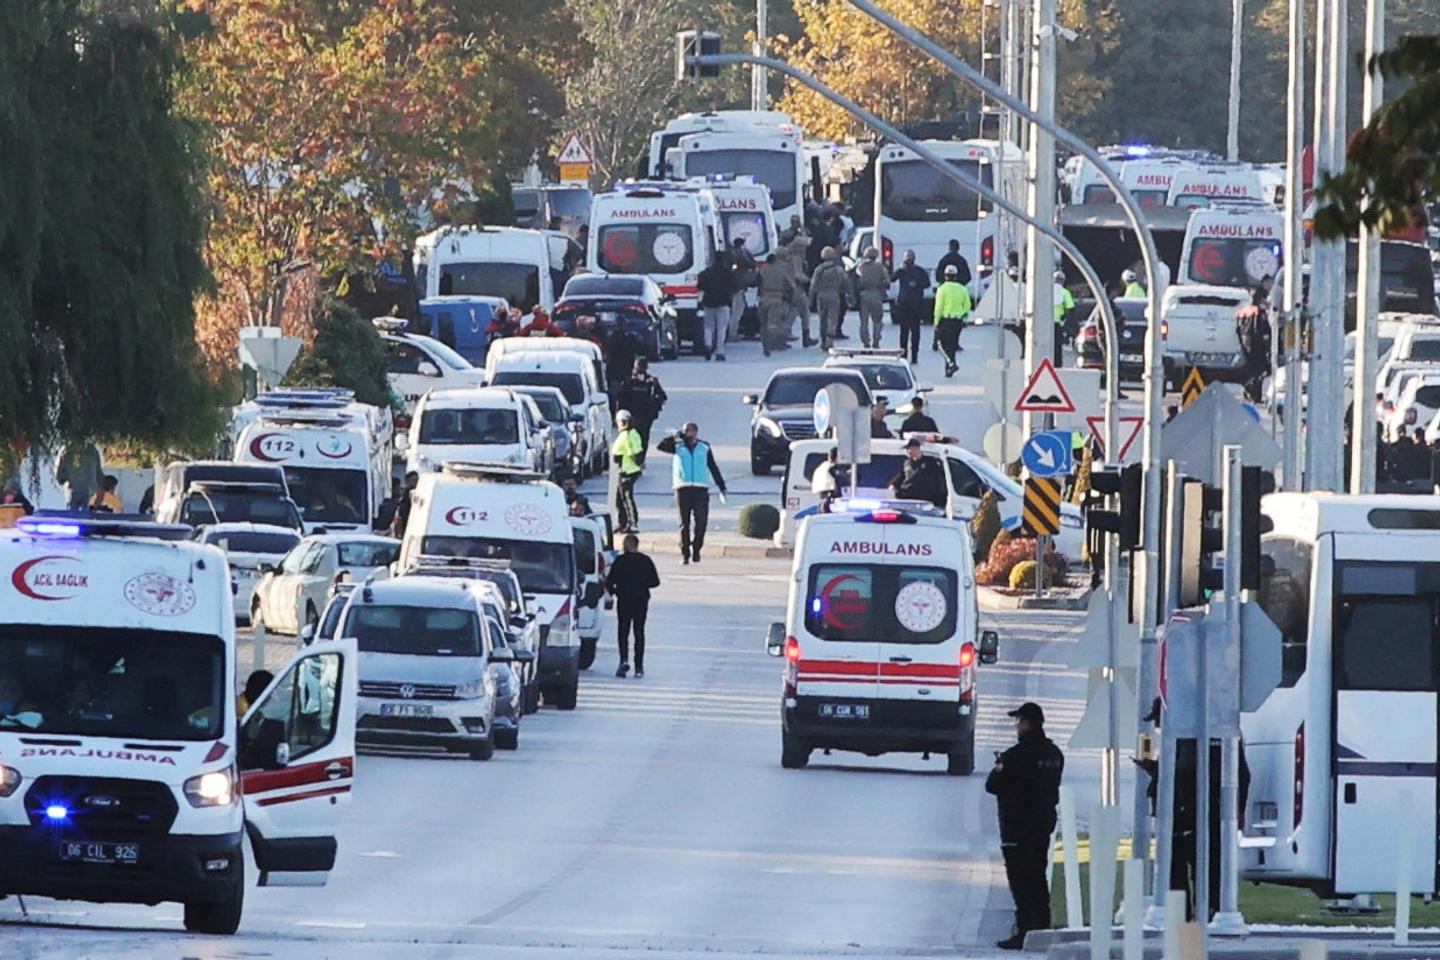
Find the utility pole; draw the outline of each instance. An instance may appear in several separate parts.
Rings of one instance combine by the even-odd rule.
[[[1244,936],[1248,931],[1238,904],[1238,836],[1239,826],[1238,793],[1239,771],[1238,739],[1227,729],[1220,735],[1219,863],[1210,865],[1210,870],[1219,869],[1219,903],[1210,925],[1210,932],[1224,936]],[[1224,628],[1227,632],[1227,645],[1238,647],[1238,635],[1242,628],[1241,584],[1243,525],[1245,495],[1241,446],[1226,445],[1223,452],[1225,471],[1223,573]],[[1209,776],[1196,789],[1208,793]],[[1203,748],[1208,760],[1210,750],[1208,735]],[[1208,890],[1208,875],[1197,871],[1197,877],[1205,877]],[[1203,706],[1208,717],[1210,707],[1208,699]],[[1238,696],[1233,705],[1238,718]],[[1233,706],[1226,697],[1226,711]],[[1259,498],[1259,488],[1257,483],[1255,494]]]
[[[1357,295],[1357,327],[1354,378],[1350,492],[1356,494],[1373,493],[1375,488],[1377,429],[1373,398],[1378,361],[1377,326],[1380,307],[1381,263],[1380,233],[1376,227],[1362,225],[1359,239]],[[1383,78],[1377,71],[1370,69],[1371,59],[1384,48],[1385,0],[1367,0],[1366,8],[1363,119],[1367,124],[1383,102]]]
[[[1240,76],[1241,68],[1243,19],[1243,8],[1244,0],[1232,0],[1232,30],[1230,62],[1227,141],[1227,157],[1231,162],[1239,159]]]
[[[1308,302],[1311,321],[1308,388],[1310,401],[1307,409],[1305,446],[1307,465],[1305,476],[1307,489],[1332,490],[1337,489],[1337,478],[1332,467],[1339,439],[1332,427],[1331,409],[1339,402],[1336,381],[1332,380],[1332,359],[1328,350],[1336,298],[1332,289],[1335,276],[1337,242],[1316,239],[1311,246],[1311,270]],[[1332,168],[1330,107],[1333,95],[1329,67],[1335,53],[1332,47],[1331,23],[1339,0],[1317,0],[1315,37],[1316,55],[1312,183],[1317,185]],[[1338,268],[1343,272],[1343,246]]]
[[[767,111],[769,107],[768,82],[768,71],[763,65],[755,64],[752,68],[752,77],[751,106],[753,111]],[[753,52],[758,57],[764,57],[768,52],[768,0],[756,0],[756,35]]]
[[[1287,96],[1287,139],[1283,282],[1282,287],[1285,324],[1286,387],[1284,394],[1283,478],[1286,491],[1302,490],[1301,476],[1300,429],[1305,403],[1299,356],[1303,343],[1298,333],[1302,301],[1302,263],[1304,245],[1301,219],[1304,207],[1301,159],[1304,143],[1304,13],[1307,0],[1289,0]]]
[[[1053,311],[1054,290],[1051,278],[1055,261],[1052,246],[1032,224],[1027,231],[1025,280],[1026,350],[1026,373],[1031,376],[1045,358],[1052,357],[1054,334]],[[1035,12],[1032,37],[1031,90],[1030,109],[1053,123],[1055,103],[1055,68],[1056,0],[1034,0]],[[1033,130],[1032,148],[1028,156],[1029,191],[1026,211],[1032,221],[1053,225],[1055,197],[1055,139],[1051,132],[1037,125]],[[1027,436],[1034,432],[1033,414],[1026,412],[1022,429]],[[1005,268],[998,262],[994,265],[997,274]],[[996,244],[996,260],[1000,257],[1000,244]]]

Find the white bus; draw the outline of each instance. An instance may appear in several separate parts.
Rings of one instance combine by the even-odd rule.
[[[679,178],[727,178],[750,177],[768,189],[776,221],[787,226],[792,216],[803,216],[803,205],[808,194],[804,151],[794,135],[773,127],[756,127],[744,131],[726,132],[701,132],[684,136],[665,156],[671,176]]]
[[[1397,850],[1409,846],[1413,892],[1427,895],[1439,890],[1436,832],[1440,656],[1440,496],[1354,495],[1283,493],[1266,497],[1262,509],[1275,526],[1261,541],[1267,562],[1258,601],[1281,633],[1283,670],[1279,685],[1255,712],[1242,715],[1245,754],[1251,776],[1241,846],[1244,879],[1306,886],[1325,894],[1373,893],[1395,889]],[[1407,835],[1399,835],[1403,794],[1411,799]]]
[[[675,175],[665,167],[668,152],[678,146],[681,137],[702,132],[734,132],[762,128],[773,129],[790,136],[799,144],[802,138],[787,113],[776,111],[722,110],[683,114],[668,121],[665,126],[651,135],[646,169],[640,179],[666,179]]]
[[[956,239],[975,280],[1020,247],[1018,224],[1008,216],[998,215],[979,195],[956,183],[905,147],[889,144],[881,150],[876,167],[875,212],[876,244],[887,267],[892,268],[901,261],[906,250],[915,250],[917,264],[931,271],[948,249],[949,240]],[[1013,200],[1023,199],[1025,168],[1024,154],[1012,143],[978,139],[965,141],[922,141],[922,145],[974,179]]]

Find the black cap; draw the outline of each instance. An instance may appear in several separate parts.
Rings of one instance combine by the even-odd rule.
[[[1026,702],[1016,709],[1008,712],[1009,717],[1024,719],[1037,726],[1044,726],[1044,714],[1042,708],[1034,702]]]
[[[922,444],[917,438],[912,437],[905,443],[904,448],[906,449],[917,448],[915,449],[921,448]]]

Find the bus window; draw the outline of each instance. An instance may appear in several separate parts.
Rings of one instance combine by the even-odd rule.
[[[1282,636],[1282,676],[1279,687],[1292,688],[1306,669],[1312,570],[1311,548],[1308,543],[1280,537],[1263,540],[1262,551],[1273,564],[1273,569],[1262,580],[1259,592],[1260,606],[1276,625]]]

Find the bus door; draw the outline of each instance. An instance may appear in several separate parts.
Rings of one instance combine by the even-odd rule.
[[[1340,561],[1337,565],[1333,644],[1334,668],[1334,879],[1337,892],[1362,893],[1395,889],[1395,853],[1404,844],[1411,849],[1412,888],[1417,894],[1436,890],[1437,730],[1437,699],[1440,628],[1440,564]],[[1409,792],[1411,823],[1406,837],[1399,836],[1401,795]]]

